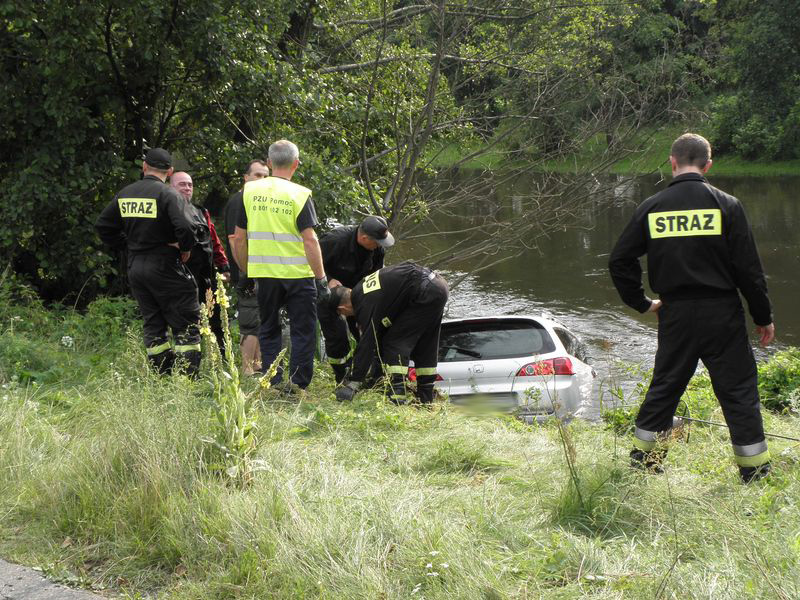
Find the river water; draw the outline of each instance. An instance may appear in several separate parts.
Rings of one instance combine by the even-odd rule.
[[[589,361],[598,372],[594,403],[611,401],[608,391],[613,388],[630,391],[639,378],[629,372],[629,365],[651,369],[656,346],[656,318],[652,315],[640,315],[622,304],[607,273],[607,259],[610,251],[637,204],[669,183],[655,175],[632,179],[612,178],[597,182],[598,194],[588,194],[579,211],[574,209],[570,224],[536,237],[529,249],[503,250],[501,235],[499,256],[508,259],[480,272],[472,273],[473,260],[451,263],[446,275],[449,280],[461,280],[452,293],[446,316],[453,317],[501,314],[548,313],[572,330],[587,344]],[[800,296],[800,280],[795,276],[800,260],[800,177],[772,178],[709,177],[710,183],[738,197],[748,214],[768,279],[778,339],[767,351],[756,347],[756,357],[762,360],[773,352],[790,345],[800,345],[800,312],[795,308]],[[473,196],[444,212],[431,211],[430,219],[400,229],[400,241],[386,262],[393,263],[409,257],[425,265],[427,258],[462,239],[464,234],[452,233],[465,227],[480,228],[488,213],[487,206],[500,206],[519,221],[539,218],[519,198],[537,182],[523,178],[496,186],[489,181]],[[444,232],[418,242],[417,234],[436,230]]]

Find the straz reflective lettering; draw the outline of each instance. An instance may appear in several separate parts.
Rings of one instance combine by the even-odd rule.
[[[157,203],[156,199],[150,198],[119,198],[118,203],[121,217],[152,218],[157,218]]]
[[[379,271],[377,271],[364,278],[363,283],[362,289],[364,294],[372,292],[381,289],[380,281],[379,276]]]
[[[699,210],[668,211],[648,214],[649,233],[652,239],[671,237],[704,236],[721,235],[722,226],[721,209],[703,209]]]

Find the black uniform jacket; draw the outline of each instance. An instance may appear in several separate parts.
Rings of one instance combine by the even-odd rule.
[[[750,227],[742,206],[736,198],[708,184],[700,174],[688,173],[674,178],[667,188],[644,201],[638,208],[620,237],[610,256],[609,271],[623,302],[640,312],[646,312],[651,303],[644,293],[641,277],[642,271],[638,258],[646,253],[650,288],[664,300],[712,298],[735,295],[737,287],[746,300],[754,322],[762,326],[773,322],[764,273]]]
[[[190,257],[186,264],[200,286],[207,289],[212,286],[213,268],[213,249],[211,233],[204,209],[187,202],[184,207],[192,228],[196,242],[191,251]]]
[[[385,253],[383,248],[379,247],[371,251],[364,248],[358,244],[357,239],[358,226],[344,226],[338,227],[320,237],[320,243],[326,276],[330,279],[337,279],[346,287],[353,288],[361,279],[383,267]]]
[[[176,191],[154,176],[148,175],[142,179],[123,188],[101,213],[96,223],[96,228],[102,241],[117,250],[126,246],[131,254],[162,253],[167,254],[177,252],[166,244],[177,242],[181,251],[190,251],[195,242],[192,227],[185,210],[185,202]]]
[[[369,371],[383,335],[401,312],[418,296],[423,279],[430,271],[410,262],[404,262],[397,265],[383,268],[368,276],[353,288],[351,299],[361,335],[354,356],[350,378],[354,381],[362,381]]]

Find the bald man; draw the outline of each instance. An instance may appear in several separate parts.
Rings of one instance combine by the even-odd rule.
[[[208,290],[216,291],[216,271],[221,272],[225,281],[229,279],[230,265],[224,250],[207,210],[192,203],[193,193],[193,181],[188,173],[181,171],[171,174],[170,184],[179,194],[185,202],[186,215],[190,222],[197,241],[186,264],[197,282],[199,300],[201,304],[205,303]],[[225,352],[225,346],[221,323],[219,306],[215,305],[214,310],[209,320],[209,324],[216,338],[223,356]]]

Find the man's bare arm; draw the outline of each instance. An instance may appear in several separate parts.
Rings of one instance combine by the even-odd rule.
[[[233,257],[242,273],[247,274],[248,256],[247,230],[236,226],[233,235],[228,237],[230,238],[233,252]]]
[[[310,227],[305,229],[301,233],[306,257],[316,279],[320,279],[325,277],[325,273],[320,246],[315,231]]]

